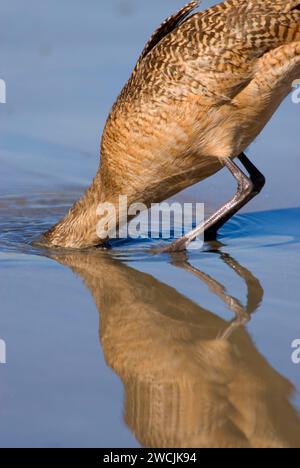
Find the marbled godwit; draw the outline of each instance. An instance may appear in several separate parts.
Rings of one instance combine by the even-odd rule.
[[[239,183],[236,195],[200,227],[172,245],[171,250],[184,249],[203,228],[207,237],[214,237],[221,226],[262,189],[265,179],[243,153],[262,130],[292,87],[292,83],[300,74],[300,0],[228,0],[203,12],[194,12],[199,1],[193,1],[165,21],[148,42],[130,78],[113,107],[104,130],[101,147],[101,164],[92,184],[82,199],[75,204],[66,217],[42,237],[49,245],[76,248],[95,246],[101,243],[96,232],[98,205],[105,201],[116,205],[120,195],[127,195],[129,203],[141,202],[148,206],[162,201],[184,189],[214,174],[225,165]],[[249,178],[235,163],[233,158],[238,158],[249,173]]]

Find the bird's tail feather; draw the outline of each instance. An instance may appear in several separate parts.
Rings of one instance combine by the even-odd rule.
[[[153,34],[148,42],[145,47],[137,63],[136,68],[137,69],[143,60],[151,51],[162,39],[173,31],[186,20],[199,5],[201,0],[193,0],[186,5],[177,12],[166,19]]]

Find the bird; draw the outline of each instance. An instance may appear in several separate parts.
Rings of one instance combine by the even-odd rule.
[[[300,77],[300,0],[228,0],[202,11],[198,11],[199,1],[193,1],[165,20],[148,41],[131,75],[110,111],[102,136],[99,168],[90,186],[80,200],[76,202],[63,219],[42,235],[41,239],[47,246],[77,249],[105,246],[109,237],[100,239],[97,233],[97,226],[100,218],[98,207],[106,202],[115,207],[120,228],[124,222],[118,207],[119,196],[127,195],[128,204],[142,203],[147,207],[165,200],[226,168],[237,181],[237,190],[234,196],[197,228],[166,247],[169,252],[184,250],[202,231],[208,240],[216,239],[220,228],[247,203],[260,193],[265,184],[265,178],[247,157],[245,151],[262,131],[282,102],[292,89],[293,81]]]
[[[244,318],[254,319],[254,313],[258,313],[263,300],[264,290],[258,278],[228,254],[215,246],[215,252],[222,263],[230,268],[235,275],[245,283],[245,305],[226,291],[225,286],[204,271],[199,270],[190,263],[187,252],[171,254],[174,269],[184,270],[186,275],[192,275],[222,301],[236,315],[231,323],[218,316],[216,312],[190,300],[175,289],[147,273],[139,271],[113,256],[113,252],[100,249],[91,249],[87,251],[49,250],[49,257],[72,270],[83,282],[92,295],[99,313],[99,337],[106,363],[120,378],[124,387],[124,418],[127,426],[142,446],[153,448],[294,448],[300,447],[300,416],[293,402],[294,386],[288,379],[275,370],[259,351],[243,324]]]

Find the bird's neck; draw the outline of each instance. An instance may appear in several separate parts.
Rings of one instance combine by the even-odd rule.
[[[99,216],[97,213],[100,203],[103,202],[104,197],[101,180],[100,171],[86,192],[80,200],[76,202],[65,217],[44,234],[42,239],[47,245],[51,246],[67,248],[84,248],[99,245],[102,243],[97,233],[97,227],[99,220]]]

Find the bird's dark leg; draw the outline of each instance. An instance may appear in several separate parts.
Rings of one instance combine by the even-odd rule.
[[[225,163],[225,164],[238,181],[238,190],[228,209],[228,211],[215,222],[209,223],[209,219],[205,228],[204,236],[206,241],[216,240],[217,234],[224,224],[230,219],[242,208],[260,193],[264,186],[266,181],[263,175],[246,156],[245,153],[238,157],[238,158],[249,174],[250,178],[246,177],[244,173],[239,170],[240,174],[233,170]]]
[[[198,236],[204,233],[205,240],[215,240],[218,232],[223,225],[230,219],[243,207],[251,200],[260,193],[265,184],[265,178],[245,155],[244,153],[238,158],[248,172],[250,177],[246,176],[242,170],[229,158],[224,158],[223,160],[224,164],[236,179],[238,184],[237,192],[233,198],[224,205],[203,224],[197,227],[182,238],[177,240],[164,250],[166,251],[171,252],[181,251],[186,249],[190,243],[194,241]]]

